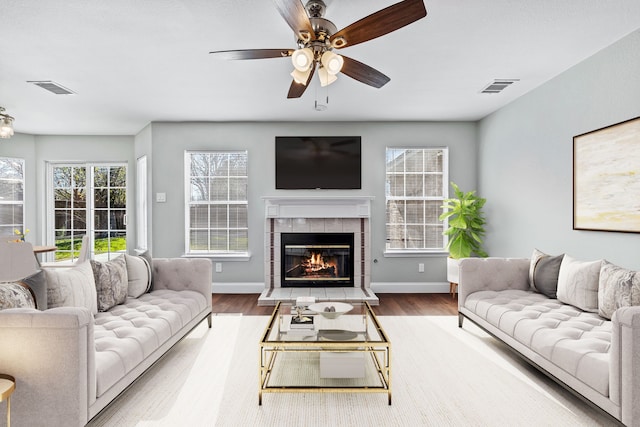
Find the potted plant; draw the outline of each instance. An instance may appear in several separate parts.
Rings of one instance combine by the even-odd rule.
[[[474,191],[466,192],[461,191],[453,181],[451,185],[456,197],[445,199],[443,207],[444,211],[440,216],[440,220],[448,220],[448,228],[442,233],[448,237],[447,248],[449,252],[447,275],[449,281],[452,285],[458,283],[458,259],[472,256],[487,257],[487,253],[482,248],[483,237],[485,233],[484,226],[486,222],[482,210],[487,200],[477,196]]]

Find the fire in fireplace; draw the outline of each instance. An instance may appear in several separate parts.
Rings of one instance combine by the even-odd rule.
[[[281,287],[346,287],[354,285],[353,265],[354,237],[353,233],[281,233]]]

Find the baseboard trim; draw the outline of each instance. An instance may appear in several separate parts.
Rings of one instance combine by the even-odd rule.
[[[447,282],[371,282],[371,290],[377,294],[384,293],[450,293],[450,284]]]
[[[264,282],[235,282],[231,283],[212,283],[212,293],[227,294],[261,294],[265,290],[265,286]]]
[[[450,286],[448,282],[371,282],[371,290],[375,293],[450,293]],[[233,282],[231,283],[212,283],[212,293],[229,294],[261,294],[265,288],[264,282]]]

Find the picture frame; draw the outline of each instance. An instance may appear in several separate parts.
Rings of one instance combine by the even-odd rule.
[[[640,233],[640,117],[631,119],[573,137],[573,230],[583,230]]]

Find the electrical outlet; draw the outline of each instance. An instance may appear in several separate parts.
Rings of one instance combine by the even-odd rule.
[[[423,273],[425,271],[424,268],[424,263],[419,263],[418,266],[418,272]]]
[[[221,273],[222,271],[222,263],[216,263],[215,266],[215,270],[217,273]]]

